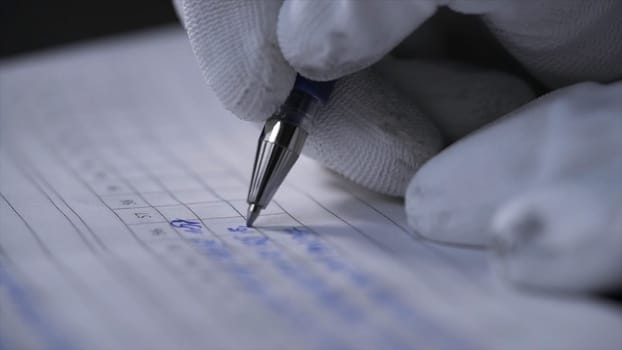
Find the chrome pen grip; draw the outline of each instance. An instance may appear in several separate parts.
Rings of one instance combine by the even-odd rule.
[[[249,207],[247,214],[247,225],[251,226],[261,210],[267,206],[298,158],[302,149],[315,114],[317,114],[318,110],[327,100],[333,86],[333,82],[313,82],[298,75],[294,88],[283,105],[279,109],[266,123],[259,138],[247,200]]]

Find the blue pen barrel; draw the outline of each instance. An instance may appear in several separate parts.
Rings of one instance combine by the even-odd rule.
[[[294,87],[294,89],[305,93],[313,97],[323,104],[327,102],[330,95],[334,87],[335,81],[329,81],[321,82],[310,80],[299,75],[297,75]]]
[[[271,117],[280,120],[284,120],[301,127],[305,131],[309,129],[310,117],[314,116],[317,112],[327,101],[334,87],[335,81],[319,82],[310,80],[298,75],[296,79],[294,87],[285,102],[277,112]]]

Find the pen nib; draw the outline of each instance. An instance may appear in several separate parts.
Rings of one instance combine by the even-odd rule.
[[[248,208],[247,215],[246,226],[251,228],[253,224],[259,215],[261,208],[258,206],[254,204],[250,204]]]

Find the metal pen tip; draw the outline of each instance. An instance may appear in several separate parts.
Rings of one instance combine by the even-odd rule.
[[[261,209],[260,207],[254,204],[250,204],[247,211],[247,215],[246,226],[251,228],[254,222],[257,218],[259,216]]]

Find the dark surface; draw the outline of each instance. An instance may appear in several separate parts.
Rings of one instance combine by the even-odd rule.
[[[177,18],[171,0],[68,0],[0,0],[0,57],[5,57],[73,42],[117,34],[175,22]]]

